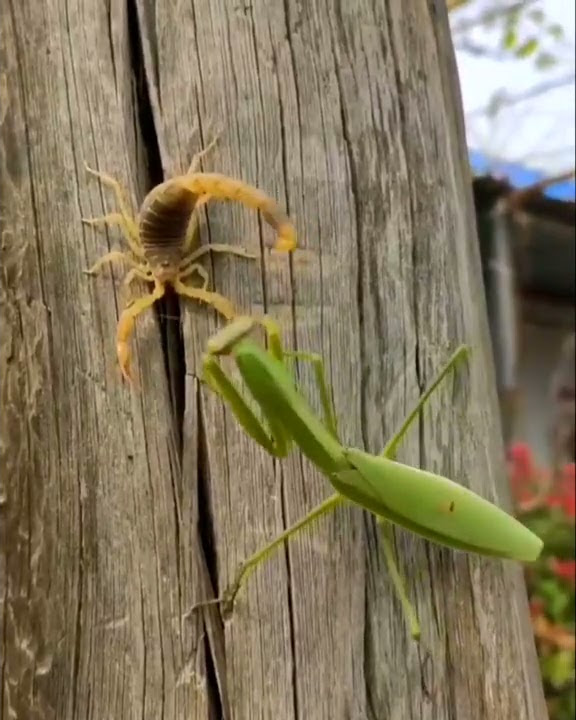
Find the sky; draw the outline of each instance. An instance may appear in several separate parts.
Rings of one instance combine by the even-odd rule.
[[[496,119],[489,119],[477,111],[486,107],[495,92],[502,90],[515,95],[542,83],[574,74],[575,20],[574,3],[570,0],[542,0],[530,3],[530,9],[542,9],[548,21],[560,24],[564,31],[564,40],[544,39],[544,43],[558,58],[557,66],[543,70],[537,70],[532,59],[496,59],[481,57],[458,49],[458,35],[454,34],[464,107],[469,148],[500,160],[516,162],[544,172],[547,176],[573,169],[575,165],[575,92],[573,83],[501,110]],[[501,34],[479,26],[472,31],[459,36],[478,45],[496,47]],[[483,7],[494,6],[495,1],[471,0],[470,7],[451,15],[452,29],[463,19],[477,17]],[[526,34],[530,31],[530,25],[524,25]]]

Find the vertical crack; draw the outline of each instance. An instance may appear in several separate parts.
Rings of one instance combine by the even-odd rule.
[[[138,128],[143,142],[147,186],[148,190],[164,181],[159,140],[154,119],[152,104],[145,70],[143,45],[139,27],[135,0],[127,0],[127,20],[130,43],[130,56],[132,71],[135,81],[135,102]],[[180,458],[182,453],[182,433],[184,410],[184,348],[181,330],[179,301],[173,292],[168,287],[165,297],[154,305],[159,325],[166,373],[169,384],[170,399],[177,441],[177,451]]]
[[[201,399],[201,393],[197,392],[197,414],[198,430],[197,435],[198,443],[197,454],[198,462],[197,505],[199,509],[197,521],[198,525],[198,532],[206,562],[207,571],[213,588],[218,590],[218,571],[215,536],[212,520],[213,516],[211,509],[209,486],[210,482],[209,475],[209,463]]]
[[[130,61],[135,84],[135,103],[138,123],[144,142],[144,151],[149,180],[154,185],[163,181],[163,174],[159,142],[155,126],[150,95],[145,71],[143,49],[138,20],[135,0],[127,0],[127,24],[128,28]]]
[[[209,639],[207,634],[204,634],[204,641],[205,665],[209,720],[222,720],[225,716],[222,702],[218,688],[219,688],[216,671],[214,658],[212,653]]]
[[[142,142],[144,165],[145,186],[148,190],[164,181],[161,151],[146,74],[143,44],[135,0],[127,0],[126,8],[130,63],[134,84],[135,123]],[[176,448],[177,467],[182,467],[184,404],[185,393],[184,346],[181,332],[179,303],[175,293],[168,288],[165,297],[154,305],[154,311],[158,321],[166,375],[168,381],[172,426]],[[178,488],[176,484],[179,480],[178,473],[172,468],[171,474],[173,487],[175,522],[175,539],[176,563],[178,570],[181,565],[180,550],[181,546],[180,529],[177,507]],[[162,718],[164,714],[165,679],[164,674],[164,651],[161,644],[162,668]]]
[[[135,121],[143,144],[146,182],[148,190],[165,180],[162,159],[165,155],[155,120],[154,109],[158,104],[154,88],[149,85],[156,80],[147,76],[146,70],[143,39],[135,0],[127,0],[127,19],[130,42],[130,56],[132,71],[135,81]],[[183,436],[186,390],[186,369],[184,341],[182,331],[180,306],[178,296],[170,287],[164,297],[154,307],[159,325],[166,376],[168,381],[172,424],[175,436],[178,467],[182,468],[183,456]],[[197,411],[198,465],[197,506],[200,510],[198,517],[198,533],[212,587],[217,588],[217,562],[213,529],[211,521],[207,451],[202,414],[201,399],[199,394]],[[214,658],[208,636],[204,638],[207,696],[210,717],[215,719],[224,717],[223,706]],[[176,506],[179,493],[177,473],[173,473],[173,483],[175,522],[175,540],[177,568],[181,567],[180,546],[180,520]]]
[[[196,414],[197,422],[197,489],[196,506],[198,510],[196,519],[197,525],[197,535],[204,558],[206,570],[210,584],[217,597],[219,594],[218,573],[218,562],[210,490],[210,469],[201,393],[199,389],[196,393],[197,410]],[[220,720],[228,717],[226,693],[225,685],[222,679],[223,668],[217,668],[219,652],[213,650],[209,633],[204,634],[204,648],[207,697],[210,720]],[[223,446],[227,448],[227,441],[224,435]],[[224,631],[221,623],[220,630]]]

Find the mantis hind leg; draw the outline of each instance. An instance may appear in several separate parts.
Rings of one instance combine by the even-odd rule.
[[[395,549],[394,536],[391,523],[385,517],[377,516],[377,523],[380,528],[384,554],[388,570],[396,593],[401,605],[412,636],[415,640],[420,637],[420,624],[415,610],[408,597],[406,586],[406,581],[398,565]],[[386,446],[382,455],[390,459],[395,459],[398,447],[406,433],[417,418],[431,396],[450,371],[454,369],[458,363],[467,357],[469,353],[469,346],[460,345],[420,398],[417,404],[409,414],[399,430]]]
[[[301,530],[319,518],[331,511],[344,502],[345,498],[336,492],[317,506],[302,519],[290,527],[263,548],[255,553],[239,567],[234,580],[219,597],[197,603],[194,608],[212,604],[223,604],[223,615],[230,615],[233,611],[236,598],[240,590],[245,584],[250,574],[278,548]]]
[[[217,394],[225,400],[246,432],[272,455],[282,458],[287,452],[288,446],[282,430],[270,424],[273,440],[270,439],[262,424],[256,417],[240,394],[237,388],[222,370],[214,356],[206,355],[203,364],[203,378]],[[345,502],[345,498],[336,492],[311,510],[306,516],[284,531],[264,547],[255,553],[240,566],[233,581],[220,597],[199,603],[194,607],[199,607],[209,604],[223,604],[224,615],[232,612],[236,596],[247,580],[249,575],[279,547],[307,526]],[[319,387],[327,425],[336,434],[336,424],[331,396],[326,382],[323,362],[319,355],[304,353],[284,351],[279,328],[275,321],[265,316],[257,321],[264,329],[267,337],[269,352],[281,362],[286,356],[295,357],[313,363]]]
[[[410,629],[411,634],[414,639],[419,639],[420,635],[420,624],[415,610],[409,599],[406,588],[406,581],[400,570],[396,557],[394,537],[391,524],[388,520],[378,515],[377,523],[381,531],[381,536],[384,554],[388,571],[395,591],[400,602],[408,625]]]
[[[407,432],[419,416],[429,399],[451,370],[455,368],[457,364],[467,358],[470,352],[469,346],[464,345],[460,345],[453,354],[442,369],[438,373],[430,385],[422,395],[397,432],[394,436],[387,444],[381,454],[383,456],[395,460],[398,447]]]

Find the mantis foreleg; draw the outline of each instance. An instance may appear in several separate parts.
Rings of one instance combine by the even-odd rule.
[[[239,423],[250,437],[260,445],[270,454],[276,457],[284,457],[288,451],[288,443],[281,432],[275,438],[271,429],[269,435],[261,420],[254,413],[245,400],[235,384],[221,368],[217,359],[210,355],[206,355],[203,361],[202,379],[230,408]]]
[[[291,444],[289,436],[273,418],[268,418],[269,429],[264,424],[254,413],[240,392],[237,386],[221,368],[217,356],[226,354],[238,339],[233,335],[230,339],[230,347],[228,340],[229,328],[212,338],[212,349],[204,356],[202,378],[211,388],[229,407],[239,423],[250,437],[263,447],[267,452],[275,457],[285,457],[288,453]],[[261,322],[268,336],[270,344],[270,352],[281,361],[283,354],[278,328],[275,323],[268,318],[263,318]]]
[[[205,356],[203,364],[203,379],[228,405],[244,430],[269,453],[276,457],[286,457],[291,444],[288,435],[273,417],[268,417],[269,432],[248,405],[236,386],[222,370],[214,354],[226,354],[228,348],[226,342],[224,347],[213,354],[209,353]],[[337,439],[337,431],[335,415],[330,389],[326,381],[323,361],[320,355],[300,352],[284,351],[279,328],[276,322],[265,316],[257,321],[264,329],[268,343],[268,352],[281,362],[287,357],[294,357],[313,363],[316,380],[323,408],[326,426]]]
[[[324,423],[336,439],[338,439],[338,434],[337,423],[331,389],[326,379],[325,368],[323,360],[319,354],[296,351],[284,351],[285,356],[294,358],[309,362],[313,365],[315,376],[315,380],[320,396],[324,417]]]
[[[274,429],[276,423],[271,407],[267,413],[272,436],[271,441],[267,432],[235,387],[221,369],[213,356],[209,355],[205,358],[205,370],[206,380],[212,387],[229,405],[244,429],[269,452],[277,457],[282,456],[281,451],[287,452],[290,440],[289,431],[280,425]],[[225,613],[232,611],[235,598],[251,572],[277,548],[311,523],[345,502],[347,498],[336,492],[318,505],[299,521],[286,530],[242,564],[232,582],[221,597],[207,602],[212,603],[223,602]],[[282,346],[279,330],[275,322],[265,317],[258,321],[265,329],[268,342],[268,352],[281,362],[290,356],[312,363],[323,410],[325,426],[340,444],[337,435],[337,426],[331,391],[326,380],[323,361],[319,355],[299,352],[285,351]],[[420,632],[418,620],[406,592],[404,580],[399,570],[394,551],[394,538],[390,522],[385,517],[377,516],[377,522],[381,530],[384,554],[389,572],[414,637],[418,637]],[[401,426],[399,430],[386,446],[382,454],[389,459],[395,459],[398,446],[442,380],[469,351],[467,347],[461,346],[456,351],[428,388]],[[230,351],[249,323],[232,332],[228,330],[213,340],[213,354],[225,354]],[[354,468],[343,472],[355,473]]]
[[[203,371],[203,379],[231,408],[238,421],[248,434],[271,454],[279,458],[287,453],[288,447],[283,445],[284,439],[281,432],[280,437],[270,439],[264,427],[242,397],[236,386],[222,370],[214,357],[207,355],[204,360]],[[283,532],[263,548],[255,553],[241,565],[234,580],[220,597],[197,605],[223,603],[224,612],[231,611],[237,594],[245,583],[249,574],[277,548],[305,527],[346,501],[339,493],[334,493],[310,511],[306,516]],[[313,364],[316,382],[320,396],[326,425],[333,435],[337,438],[337,426],[330,388],[326,380],[324,364],[320,355],[310,353],[287,351],[283,349],[278,326],[272,319],[265,317],[260,320],[265,330],[269,346],[269,350],[277,359],[282,360],[286,357],[293,357]]]

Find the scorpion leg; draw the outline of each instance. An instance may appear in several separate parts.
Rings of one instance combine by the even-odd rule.
[[[201,278],[203,282],[202,289],[206,290],[208,286],[209,280],[208,272],[206,271],[204,267],[196,263],[191,265],[186,266],[178,272],[178,279],[181,280],[188,277],[194,273],[197,273]]]
[[[151,306],[165,294],[165,288],[163,284],[156,282],[153,290],[151,294],[139,298],[133,301],[125,308],[120,317],[117,329],[117,356],[123,377],[129,382],[131,382],[130,366],[130,353],[129,340],[134,330],[136,317]]]
[[[141,279],[147,282],[154,282],[154,276],[151,270],[145,270],[140,267],[136,266],[131,269],[127,274],[124,279],[123,284],[127,286],[131,284],[136,278]]]
[[[121,251],[112,251],[102,256],[90,269],[82,271],[88,275],[96,275],[104,264],[109,262],[122,261],[127,262],[130,266],[138,267],[137,262],[126,253]]]
[[[180,267],[178,273],[178,277],[181,281],[195,272],[200,275],[203,281],[203,288],[206,289],[208,285],[208,273],[202,266],[195,261],[200,257],[211,251],[224,253],[228,253],[242,257],[252,259],[256,259],[258,256],[249,253],[242,248],[238,248],[234,246],[223,245],[219,244],[211,244],[202,247],[185,258]]]
[[[198,243],[195,242],[199,224],[197,211],[198,207],[198,202],[193,212],[190,223],[188,227],[182,251],[184,258],[181,264],[181,270],[201,257],[210,251],[233,254],[239,256],[252,259],[256,259],[258,256],[247,252],[245,249],[225,244],[208,244],[193,250],[194,246]],[[209,195],[201,196],[200,201],[205,202],[209,199]]]
[[[197,210],[198,206],[198,201],[192,213],[191,218],[186,233],[185,239],[182,248],[182,254],[185,256],[189,255],[192,250],[197,243],[196,240],[199,224],[198,214]],[[186,258],[183,262],[187,264],[188,260]],[[201,196],[202,199],[205,196]]]
[[[220,133],[215,135],[214,139],[209,143],[207,147],[195,154],[192,158],[191,163],[188,170],[186,174],[194,174],[199,172],[200,163],[203,158],[214,148],[218,141],[220,137]]]
[[[178,277],[173,283],[173,287],[176,293],[180,295],[191,299],[198,300],[212,306],[223,316],[230,321],[236,314],[233,306],[230,300],[217,293],[208,291],[205,289],[191,287],[184,284]]]
[[[130,221],[134,222],[129,204],[126,198],[125,191],[121,184],[111,176],[105,173],[92,169],[85,162],[85,168],[88,173],[99,179],[101,183],[114,191],[121,213]]]
[[[219,134],[217,134],[207,147],[195,154],[192,158],[191,163],[186,174],[187,175],[195,174],[200,172],[200,167],[201,161],[216,145],[219,139]],[[198,197],[195,208],[198,208],[207,203],[211,197],[209,194],[205,194]],[[197,227],[197,219],[193,228],[189,239],[192,241]],[[197,213],[193,213],[192,221],[194,221],[194,215]],[[188,234],[186,243],[188,243]]]
[[[186,257],[185,262],[187,264],[195,261],[210,251],[221,253],[226,253],[250,259],[257,259],[258,255],[250,253],[243,248],[225,244],[216,243],[205,245],[199,248]]]
[[[95,218],[81,218],[83,224],[93,227],[106,224],[110,226],[119,225],[133,253],[140,258],[144,258],[144,254],[139,242],[138,234],[127,220],[125,216],[117,212],[108,214],[104,216]]]
[[[110,188],[114,191],[120,210],[120,212],[112,213],[100,218],[83,219],[84,224],[95,225],[103,223],[120,225],[129,244],[133,252],[139,257],[143,257],[143,251],[140,245],[138,227],[136,221],[125,197],[125,192],[120,183],[110,176],[90,168],[89,166],[85,164],[86,171],[98,178],[102,184]]]

